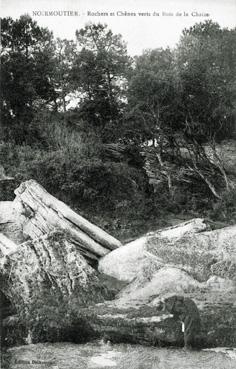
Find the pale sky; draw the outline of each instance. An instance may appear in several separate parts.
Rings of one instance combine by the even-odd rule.
[[[168,0],[60,0],[0,0],[1,6],[1,17],[5,17],[10,16],[15,19],[21,15],[27,13],[42,26],[47,27],[54,32],[55,37],[74,39],[76,29],[80,29],[88,22],[97,22],[106,23],[112,29],[114,33],[121,33],[128,46],[128,51],[130,55],[141,54],[143,49],[149,48],[168,47],[166,46],[174,47],[178,41],[182,30],[189,27],[195,23],[209,19],[219,23],[223,27],[233,28],[236,27],[236,0],[178,0],[174,1]],[[79,13],[75,16],[48,16],[44,15],[44,11],[71,11]],[[89,16],[87,12],[98,12],[108,13],[108,16]],[[118,16],[117,12],[126,12],[135,13],[137,16]],[[139,16],[138,12],[149,12],[151,16]],[[33,11],[39,12],[37,16],[33,15]],[[153,15],[155,11],[159,16]],[[173,15],[166,15],[166,13],[172,13]],[[177,12],[183,15],[176,15]],[[113,11],[114,15],[110,15]]]

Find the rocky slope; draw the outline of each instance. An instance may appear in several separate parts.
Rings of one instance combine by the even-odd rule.
[[[204,341],[204,346],[225,345],[236,346],[236,283],[235,278],[236,226],[212,231],[203,231],[204,227],[189,228],[189,232],[184,232],[186,223],[177,227],[171,228],[152,234],[112,252],[108,255],[101,259],[99,269],[123,280],[131,281],[118,295],[116,300],[95,306],[92,310],[84,312],[94,330],[116,342],[126,340],[137,343],[181,344],[183,337],[181,333],[181,324],[162,311],[158,311],[159,300],[174,294],[187,296],[194,300],[200,311]],[[199,220],[187,223],[189,224],[205,224]]]
[[[3,281],[2,290],[14,304],[19,305],[27,304],[36,299],[38,295],[45,288],[52,289],[65,298],[69,298],[72,295],[78,299],[78,304],[88,298],[88,293],[97,300],[102,300],[102,289],[99,283],[96,271],[88,264],[73,243],[66,239],[62,233],[57,232],[53,232],[46,236],[43,236],[35,240],[31,240],[24,243],[15,248],[11,248],[12,251],[5,254],[5,258],[1,259],[0,273]]]
[[[236,225],[212,231],[203,219],[196,219],[148,234],[122,247],[118,241],[74,212],[64,204],[51,196],[33,180],[22,184],[16,191],[16,197],[13,203],[0,203],[1,214],[0,221],[0,273],[1,281],[0,290],[16,310],[17,316],[5,318],[5,335],[13,344],[18,332],[22,342],[53,340],[72,340],[79,342],[96,337],[100,337],[116,342],[127,342],[160,345],[182,345],[183,339],[181,324],[168,313],[159,309],[160,300],[174,294],[187,296],[194,300],[200,311],[205,346],[235,346],[236,342]],[[98,260],[98,272],[91,260]],[[113,293],[119,291],[114,299]]]
[[[73,309],[87,306],[113,297],[112,293],[99,277],[98,273],[91,267],[73,243],[60,232],[53,232],[34,240],[30,240],[20,245],[15,244],[0,233],[0,271],[1,281],[0,286],[1,292],[11,304],[17,314],[13,319],[6,318],[4,322],[6,343],[17,341],[26,342],[30,335],[30,341],[53,340],[60,339],[66,332],[73,330]],[[12,324],[16,326],[14,330]]]
[[[21,342],[25,340],[30,330],[31,339],[36,340],[48,339],[48,332],[53,331],[50,336],[60,337],[62,330],[73,330],[73,310],[111,298],[114,294],[114,287],[110,288],[109,278],[102,277],[91,265],[110,250],[120,246],[120,242],[73,211],[67,206],[49,194],[35,181],[24,182],[15,192],[16,196],[13,202],[8,201],[0,203],[0,289],[5,298],[9,301],[17,313],[16,319],[6,319],[6,336],[10,336],[10,341],[14,339],[13,335],[18,331],[21,336]],[[36,332],[40,325],[45,327],[40,334]],[[12,321],[20,328],[12,329]],[[50,327],[53,320],[54,328]]]
[[[154,258],[153,254],[150,254],[148,248],[149,240],[152,244],[152,240],[156,242],[157,239],[176,239],[187,234],[205,231],[210,226],[202,219],[197,218],[183,223],[176,226],[170,227],[154,232],[149,233],[146,235],[125,245],[121,248],[108,254],[99,260],[98,270],[103,273],[114,277],[119,280],[131,282],[136,277],[139,270],[146,264],[148,267]]]

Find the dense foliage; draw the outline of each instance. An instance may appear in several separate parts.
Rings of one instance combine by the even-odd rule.
[[[235,177],[227,172],[216,148],[223,141],[235,136],[236,76],[236,30],[221,29],[219,25],[210,21],[197,24],[183,32],[178,45],[175,50],[165,49],[145,50],[143,54],[132,59],[127,53],[126,45],[121,35],[116,35],[103,24],[89,24],[76,32],[76,41],[55,39],[49,30],[41,27],[25,14],[17,20],[6,18],[1,21],[2,42],[1,63],[2,67],[1,96],[2,126],[0,148],[0,160],[6,172],[15,177],[16,183],[29,178],[35,178],[52,193],[68,203],[106,228],[121,228],[130,221],[139,226],[147,221],[151,222],[151,217],[161,219],[166,212],[206,213],[220,220],[235,217]],[[155,174],[155,185],[150,184],[144,166],[145,160]],[[206,147],[211,148],[211,158],[206,152]]]

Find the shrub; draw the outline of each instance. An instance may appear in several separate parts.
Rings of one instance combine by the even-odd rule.
[[[235,224],[236,220],[236,188],[234,188],[229,191],[225,191],[222,195],[222,199],[218,201],[214,203],[213,202],[212,209],[209,213],[209,215],[213,220],[225,222],[225,221],[230,224]]]

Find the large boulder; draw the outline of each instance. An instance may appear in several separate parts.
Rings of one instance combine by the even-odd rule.
[[[70,339],[70,332],[74,330],[73,311],[113,297],[112,293],[103,282],[96,271],[87,262],[74,243],[70,242],[62,232],[52,232],[49,234],[26,242],[20,245],[16,245],[4,236],[0,238],[0,248],[1,252],[0,263],[0,290],[14,308],[18,318],[14,322],[14,328],[12,332],[12,319],[6,319],[6,340],[14,343],[17,338],[15,333],[21,326],[20,336],[26,340],[29,335],[33,341],[65,339]],[[77,334],[79,340],[82,334],[79,327]]]
[[[150,256],[150,249],[148,245],[159,240],[160,244],[169,240],[176,242],[177,239],[181,239],[184,235],[187,237],[192,234],[202,232],[209,228],[209,226],[204,219],[197,218],[182,223],[178,225],[162,229],[158,231],[149,233],[142,237],[129,243],[118,249],[108,254],[99,260],[99,264],[98,268],[100,272],[110,275],[120,280],[130,282],[135,278],[144,265],[150,266],[154,259],[153,253]]]
[[[215,275],[225,278],[229,278],[235,281],[236,253],[236,225],[227,227],[211,231],[190,234],[175,238],[152,237],[147,240],[147,253],[153,257],[153,261],[160,267],[167,265],[174,266],[186,271],[199,281],[206,281],[210,276]]]
[[[236,341],[236,308],[235,304],[236,290],[235,283],[229,280],[218,277],[211,277],[207,282],[199,282],[187,274],[187,273],[176,268],[169,268],[167,267],[160,270],[154,275],[152,280],[138,288],[134,285],[121,292],[115,300],[95,305],[89,309],[83,309],[80,313],[98,335],[113,342],[128,342],[153,345],[183,345],[183,335],[181,332],[181,323],[177,321],[167,311],[160,311],[158,307],[160,300],[176,294],[191,298],[196,304],[199,310],[202,323],[203,347],[220,346],[228,346],[235,347]]]
[[[17,219],[20,231],[28,240],[22,243],[16,242],[6,228],[0,238],[0,291],[15,308],[19,321],[8,319],[8,326],[14,337],[17,327],[24,327],[19,330],[19,336],[27,336],[27,342],[60,339],[68,340],[72,331],[74,341],[83,336],[87,339],[97,336],[106,338],[114,342],[129,342],[147,344],[180,345],[184,342],[180,324],[168,312],[159,310],[160,301],[164,298],[177,294],[191,298],[199,309],[202,322],[205,346],[236,346],[236,282],[235,278],[236,264],[236,225],[212,231],[203,219],[196,219],[149,234],[124,246],[118,241],[74,212],[66,205],[49,194],[36,181],[26,181],[16,191],[16,197],[13,203],[0,203],[4,211],[0,219],[0,223],[7,224],[8,220]],[[115,299],[110,287],[117,284],[119,291]],[[99,261],[99,274],[91,265],[97,265],[90,261]]]
[[[161,300],[172,295],[181,295],[191,298],[196,304],[200,312],[204,341],[204,346],[236,346],[236,308],[235,304],[236,296],[235,266],[236,246],[236,225],[212,231],[206,231],[182,233],[177,231],[175,237],[170,228],[164,235],[160,232],[142,238],[138,246],[133,243],[130,250],[128,245],[112,252],[101,260],[103,270],[124,280],[127,272],[130,283],[120,291],[115,300],[96,305],[89,312],[86,308],[82,313],[89,321],[92,327],[99,335],[116,342],[126,341],[145,344],[172,344],[180,345],[183,341],[183,335],[181,331],[181,324],[164,311],[158,309]],[[113,253],[117,263],[112,270]],[[129,262],[126,258],[130,255]],[[107,259],[108,265],[104,265]],[[123,265],[119,270],[119,264]]]
[[[5,237],[0,239],[0,243],[5,238],[5,248],[0,244],[0,248],[5,256],[1,259],[0,272],[2,280],[1,291],[17,306],[22,305],[30,305],[45,288],[57,291],[62,297],[66,299],[70,296],[76,297],[78,301],[78,305],[85,305],[86,301],[93,303],[97,301],[103,300],[104,294],[103,288],[100,284],[96,271],[88,264],[75,245],[71,242],[61,232],[51,232],[49,235],[25,242],[19,246],[14,245],[10,240],[8,245]]]
[[[17,314],[17,320],[10,317],[6,318],[7,336],[13,343],[16,330],[21,337],[30,333],[35,341],[53,339],[68,339],[69,336],[63,333],[73,330],[74,323],[73,318],[74,312],[83,307],[112,298],[117,289],[108,277],[101,276],[93,267],[100,257],[120,246],[120,242],[70,209],[67,205],[53,197],[35,181],[31,180],[23,183],[15,190],[16,198],[12,201],[4,201],[0,203],[0,290]],[[82,335],[78,333],[78,339]]]

